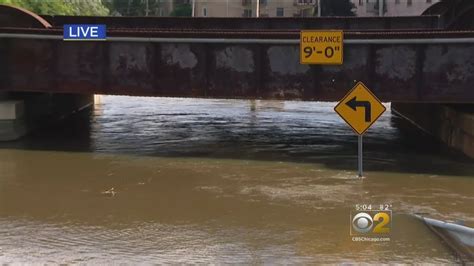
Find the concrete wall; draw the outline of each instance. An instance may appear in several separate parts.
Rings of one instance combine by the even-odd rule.
[[[93,106],[93,95],[67,94],[31,93],[10,93],[9,97],[0,98],[0,141],[8,141],[17,139],[25,135],[30,131],[43,126],[47,126],[48,124],[58,120],[63,119],[72,114]]]
[[[25,116],[25,109],[24,102],[20,100],[4,100],[0,100],[0,141],[4,141],[13,140],[19,138],[27,133],[27,122]]]
[[[450,147],[463,153],[474,159],[474,105],[451,105],[412,103],[392,103],[392,110],[397,114],[403,117],[427,133],[437,138]]]

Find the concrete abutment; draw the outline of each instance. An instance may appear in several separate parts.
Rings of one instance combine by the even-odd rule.
[[[94,95],[66,94],[32,93],[4,93],[0,95],[0,141],[10,141],[18,139],[24,136],[29,132],[36,129],[58,120],[64,119],[70,115],[88,108],[92,108],[94,101]]]
[[[391,106],[393,112],[407,120],[430,135],[441,141],[449,147],[455,150],[459,151],[474,159],[474,105],[464,104],[447,104],[425,103],[397,103],[393,102]]]

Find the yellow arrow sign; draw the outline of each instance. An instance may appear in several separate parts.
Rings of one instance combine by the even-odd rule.
[[[385,106],[381,102],[361,81],[355,85],[337,105],[334,109],[352,128],[358,135],[363,135],[371,126],[386,110]]]
[[[300,36],[300,64],[335,64],[339,65],[343,63],[343,31],[301,31]]]

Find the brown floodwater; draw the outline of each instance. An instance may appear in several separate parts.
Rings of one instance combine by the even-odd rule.
[[[214,263],[271,264],[369,262],[454,263],[458,261],[446,245],[410,214],[422,213],[435,218],[463,221],[474,226],[474,162],[446,148],[417,130],[399,130],[407,125],[388,111],[364,137],[364,152],[365,180],[356,179],[357,153],[357,138],[348,127],[333,111],[334,103],[150,98],[107,96],[94,110],[82,113],[60,123],[38,131],[22,140],[0,144],[0,263]],[[391,203],[393,209],[391,240],[387,242],[353,242],[350,233],[350,213],[355,204],[372,204]]]

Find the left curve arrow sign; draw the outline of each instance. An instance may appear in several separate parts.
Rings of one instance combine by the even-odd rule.
[[[357,101],[357,99],[355,95],[353,98],[346,102],[346,105],[355,111],[357,107],[364,107],[365,109],[365,122],[371,122],[371,103],[368,101]]]

